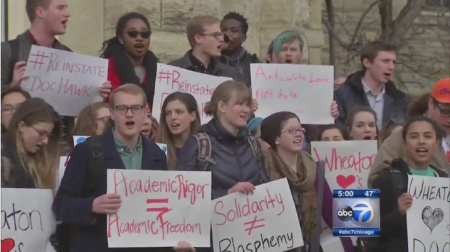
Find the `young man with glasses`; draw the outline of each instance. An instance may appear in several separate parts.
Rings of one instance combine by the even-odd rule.
[[[442,126],[442,128],[445,132],[446,137],[441,141],[441,147],[433,153],[430,165],[450,173],[450,165],[449,167],[450,159],[450,77],[437,82],[432,89],[428,101],[428,109],[426,116],[434,120]],[[402,138],[402,132],[396,132],[386,139],[380,147],[375,158],[370,172],[369,183],[369,188],[377,175],[384,169],[390,166],[393,159],[400,158],[404,158],[405,149],[404,142]]]
[[[171,65],[196,72],[217,76],[236,78],[232,68],[219,62],[216,58],[221,57],[221,47],[224,40],[224,35],[221,30],[220,25],[220,20],[213,16],[205,15],[203,16],[196,16],[189,21],[186,28],[187,36],[190,45],[192,49],[186,52],[184,56],[169,63]]]
[[[116,213],[121,205],[120,195],[106,193],[107,184],[106,169],[154,170],[167,170],[167,161],[165,153],[152,141],[139,135],[146,116],[146,97],[143,89],[134,84],[124,84],[113,91],[110,98],[111,112],[111,117],[114,122],[114,127],[100,136],[88,138],[85,142],[76,145],[67,164],[65,172],[52,207],[58,221],[72,225],[83,226],[78,230],[76,242],[71,245],[71,252],[109,252],[107,241],[106,226],[106,215]],[[95,168],[88,164],[95,152],[91,148],[95,142],[100,143],[102,151],[101,155],[103,166],[98,176],[94,181],[98,181],[90,192],[86,193],[85,188],[92,179],[86,174],[92,174],[87,170]]]

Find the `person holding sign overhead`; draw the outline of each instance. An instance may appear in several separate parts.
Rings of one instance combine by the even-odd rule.
[[[134,12],[129,12],[120,17],[116,25],[115,36],[103,42],[100,57],[108,59],[108,74],[107,78],[111,83],[113,90],[124,84],[131,83],[136,84],[143,88],[147,97],[147,103],[151,105],[153,102],[155,83],[158,59],[153,52],[149,50],[151,32],[151,28],[148,19],[140,13]],[[104,100],[108,102],[108,97]]]
[[[365,243],[366,252],[376,252],[380,251],[391,252],[408,252],[407,224],[406,217],[406,212],[414,202],[413,197],[407,192],[408,188],[408,175],[436,177],[448,177],[447,173],[432,165],[431,161],[433,154],[437,151],[440,146],[440,141],[445,134],[437,123],[429,118],[420,116],[408,119],[401,133],[402,138],[406,153],[405,158],[398,158],[393,160],[389,168],[385,169],[377,176],[373,182],[372,187],[380,190],[380,211],[381,219],[380,223],[381,233],[379,238],[370,238]],[[425,199],[425,194],[435,195],[436,191],[423,188]],[[408,251],[413,251],[410,247]]]
[[[333,227],[332,221],[333,215],[332,211],[333,205],[333,200],[331,190],[324,176],[324,167],[314,161],[312,157],[302,150],[302,144],[305,139],[304,130],[296,114],[289,112],[279,112],[266,117],[261,124],[261,138],[270,145],[271,149],[265,155],[264,160],[269,178],[272,181],[284,178],[288,180],[297,210],[301,226],[305,244],[309,247],[309,252],[319,252],[320,248],[321,222],[323,217],[327,225],[331,228]],[[341,239],[345,252],[353,252],[354,250],[351,240],[347,239]]]
[[[59,245],[67,251],[76,252],[105,252],[110,251],[107,241],[106,214],[115,214],[121,205],[120,195],[114,194],[106,194],[107,183],[106,170],[111,169],[167,170],[167,161],[165,153],[151,140],[141,137],[140,130],[147,114],[145,113],[146,97],[144,91],[138,86],[134,84],[125,84],[113,91],[110,101],[111,107],[111,117],[114,122],[114,128],[105,131],[101,136],[94,136],[89,138],[84,142],[76,145],[71,155],[59,188],[54,200],[52,208],[58,221],[64,223],[58,228]],[[160,251],[160,248],[134,248],[125,250],[130,252],[153,251]],[[79,226],[74,238],[70,235],[74,225]]]
[[[167,144],[168,151],[169,169],[174,170],[177,164],[177,157],[181,155],[181,150],[188,139],[197,133],[200,126],[200,120],[198,106],[197,102],[191,94],[180,92],[174,92],[167,96],[164,101],[162,107],[162,112],[160,118],[160,126],[155,140],[158,143]]]

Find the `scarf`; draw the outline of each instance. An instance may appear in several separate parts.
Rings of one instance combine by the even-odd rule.
[[[316,164],[312,158],[303,151],[298,154],[297,159],[297,170],[295,172],[286,165],[275,151],[271,150],[265,157],[265,165],[268,174],[271,181],[283,178],[287,179],[291,189],[296,191],[299,198],[301,216],[299,216],[301,227],[306,241],[309,241],[316,226],[317,204],[316,191],[314,186],[314,182],[316,177]]]
[[[158,59],[153,52],[148,50],[144,56],[143,65],[146,75],[145,79],[145,83],[141,83],[140,78],[136,75],[134,67],[125,53],[124,49],[120,50],[115,50],[114,54],[112,55],[114,63],[116,67],[117,74],[121,82],[121,85],[129,83],[136,84],[141,84],[140,86],[142,87],[147,97],[148,106],[152,106],[153,102],[155,85],[156,76]]]

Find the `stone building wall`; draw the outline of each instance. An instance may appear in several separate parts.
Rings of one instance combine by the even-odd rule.
[[[423,10],[408,33],[401,47],[395,72],[394,81],[400,88],[409,92],[412,96],[416,96],[428,91],[435,81],[444,77],[450,76],[450,13],[439,10]],[[374,0],[333,0],[335,11],[335,31],[344,42],[349,42],[363,13]],[[340,76],[346,76],[354,71],[360,69],[360,62],[359,55],[348,51],[336,44],[336,74]],[[368,14],[362,23],[362,29],[361,38],[363,42],[373,41],[380,35],[380,18],[378,8],[376,5]],[[322,53],[322,60],[323,64],[329,64],[329,41],[327,29],[324,26],[325,42]],[[396,0],[394,3],[394,15],[398,14],[406,3],[406,0]],[[323,14],[327,14],[323,3]]]
[[[151,48],[162,62],[167,62],[183,55],[189,48],[185,32],[185,24],[191,17],[202,14],[210,14],[220,18],[229,11],[236,11],[247,17],[250,27],[247,41],[245,46],[250,52],[256,53],[263,59],[269,44],[282,30],[295,27],[303,30],[307,36],[309,49],[306,55],[308,61],[313,64],[321,64],[321,56],[324,37],[321,22],[321,1],[309,0],[204,0],[74,0],[69,0],[69,7],[72,14],[67,33],[59,38],[75,51],[92,55],[97,55],[103,41],[113,36],[116,22],[123,13],[131,11],[141,12],[147,16],[151,24],[153,32],[151,39]]]

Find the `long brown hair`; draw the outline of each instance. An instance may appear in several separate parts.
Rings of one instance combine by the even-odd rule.
[[[190,128],[190,136],[191,136],[197,133],[200,126],[200,120],[197,102],[193,96],[188,93],[178,92],[174,92],[167,96],[164,101],[161,110],[160,120],[159,123],[160,123],[155,142],[160,143],[167,144],[168,154],[169,169],[176,169],[177,159],[174,143],[174,138],[170,131],[166,121],[165,111],[167,107],[168,103],[178,100],[186,106],[188,113],[196,112],[196,119],[191,123]]]
[[[102,108],[106,108],[110,109],[108,105],[101,102],[97,102],[89,105],[82,110],[79,115],[73,132],[73,135],[89,136],[95,136],[98,124],[97,126],[97,112]]]
[[[21,104],[14,114],[11,120],[10,127],[7,133],[7,138],[16,145],[18,155],[24,163],[33,178],[37,188],[48,189],[55,189],[56,183],[56,177],[59,165],[60,149],[58,144],[62,137],[62,125],[60,117],[53,107],[40,98],[32,98]],[[29,127],[41,122],[50,123],[54,125],[52,132],[48,137],[48,143],[44,146],[36,153],[31,154],[27,153],[23,145],[23,140],[19,128],[19,124],[22,123]]]

